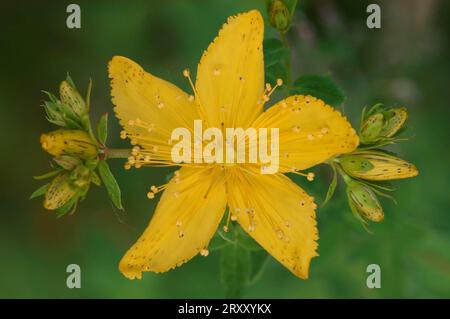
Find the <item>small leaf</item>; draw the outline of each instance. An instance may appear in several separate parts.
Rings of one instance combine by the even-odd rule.
[[[242,297],[245,286],[248,284],[250,272],[250,252],[239,245],[235,244],[231,244],[224,247],[221,251],[221,259],[220,263],[221,279],[225,289],[225,298],[238,298]]]
[[[289,64],[290,54],[290,50],[284,46],[280,40],[273,38],[269,39],[265,39],[263,43],[264,57],[265,73],[266,81],[268,83],[274,84],[279,77],[286,83],[288,82],[287,79],[288,75],[287,66]]]
[[[57,216],[57,218],[59,218],[69,213],[70,215],[74,213],[76,210],[78,202],[78,196],[74,196],[72,199],[62,206],[56,210]]]
[[[340,105],[345,100],[345,96],[341,89],[337,86],[329,76],[305,75],[300,77],[295,81],[291,90],[291,94],[295,94],[310,95],[321,99],[330,105],[335,107]]]
[[[97,134],[99,141],[102,145],[105,145],[106,144],[107,136],[108,113],[106,113],[102,115],[98,123],[97,128]]]
[[[337,184],[337,173],[335,165],[331,165],[331,166],[333,170],[333,177],[332,181],[329,186],[326,196],[326,197],[322,205],[323,206],[325,206],[327,204],[334,194]]]
[[[98,170],[101,178],[107,190],[108,194],[115,206],[119,209],[123,209],[122,203],[121,200],[121,192],[119,186],[108,165],[105,161],[100,161],[98,165]]]
[[[86,107],[88,113],[90,110],[91,93],[92,89],[92,80],[90,77],[89,81],[86,95]]]
[[[43,185],[33,192],[29,198],[30,200],[37,197],[44,195],[47,191],[49,187],[50,183],[46,183],[48,184]]]
[[[95,185],[99,186],[101,185],[101,181],[99,176],[98,175],[95,171],[92,171],[91,174],[91,180]]]
[[[55,176],[61,172],[62,171],[61,169],[57,169],[57,170],[46,173],[42,175],[32,177],[35,178],[33,179],[40,180],[45,179]]]

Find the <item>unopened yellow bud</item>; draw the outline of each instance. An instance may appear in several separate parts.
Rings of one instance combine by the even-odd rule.
[[[67,106],[71,108],[73,112],[81,117],[87,113],[86,103],[77,90],[72,84],[67,81],[62,81],[60,85],[60,98],[62,103]]]
[[[360,151],[349,155],[345,155],[339,158],[340,163],[345,172],[351,176],[362,179],[373,181],[383,181],[410,178],[418,175],[418,171],[415,165],[389,154],[379,151]]]
[[[75,187],[70,184],[70,180],[67,173],[61,174],[55,177],[50,184],[45,196],[43,207],[49,210],[54,210],[59,208],[65,204],[69,201],[75,196],[77,192]]]
[[[97,147],[86,132],[79,130],[64,130],[63,129],[40,135],[40,140],[42,148],[50,154],[54,156],[68,155],[72,155],[82,159],[87,159],[96,157],[98,153]]]

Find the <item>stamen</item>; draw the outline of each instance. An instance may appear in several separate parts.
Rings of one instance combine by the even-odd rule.
[[[194,99],[195,98],[198,100],[198,96],[199,96],[196,90],[192,80],[190,76],[190,71],[188,69],[184,69],[186,70],[183,70],[183,76],[187,78],[192,89],[194,93],[195,97],[193,96],[189,96],[189,100],[191,103]]]
[[[273,88],[270,83],[266,83],[264,92],[261,100],[258,100],[257,104],[259,104],[264,103],[269,101],[270,97],[274,92],[277,88],[283,85],[283,81],[281,79],[277,79],[276,84]]]
[[[296,167],[292,167],[291,170],[291,172],[297,175],[306,177],[309,182],[313,181],[315,177],[315,174],[312,172],[305,173],[299,172],[297,168]]]

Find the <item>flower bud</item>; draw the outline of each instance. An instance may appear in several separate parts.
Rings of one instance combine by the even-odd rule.
[[[387,139],[392,138],[403,126],[407,118],[407,113],[406,108],[392,108],[394,109],[385,108],[380,105],[375,105],[368,113],[366,117],[363,120],[360,130],[360,139],[363,144],[372,144]]]
[[[86,132],[79,130],[57,130],[46,134],[42,134],[40,138],[41,145],[43,149],[53,156],[72,155],[82,159],[87,159],[96,157],[98,152],[96,144],[94,143]]]
[[[384,112],[384,116],[386,120],[385,126],[384,126],[382,131],[381,134],[386,137],[391,137],[395,135],[403,126],[408,116],[406,108],[394,108],[396,109],[391,109]]]
[[[77,193],[76,188],[71,185],[70,180],[67,173],[63,173],[58,175],[52,180],[46,193],[45,192],[44,207],[49,210],[53,210],[57,209],[61,207],[72,199]]]
[[[66,105],[70,107],[76,115],[78,115],[81,119],[85,116],[87,112],[87,108],[84,100],[71,82],[66,80],[61,82],[60,87],[60,97],[61,103]]]
[[[353,212],[357,214],[364,219],[375,222],[379,222],[383,220],[384,216],[383,210],[375,194],[371,188],[365,184],[353,180],[347,183],[347,191],[348,201],[351,208]]]
[[[396,157],[380,151],[362,151],[360,152],[356,152],[348,155],[344,155],[339,158],[339,162],[346,173],[353,177],[373,181],[381,181],[401,179],[413,177],[418,175],[418,170],[413,164]]]
[[[291,21],[291,15],[288,8],[284,2],[280,0],[273,0],[270,4],[268,10],[269,16],[269,20],[270,24],[280,32],[283,33],[287,32],[290,27]]]

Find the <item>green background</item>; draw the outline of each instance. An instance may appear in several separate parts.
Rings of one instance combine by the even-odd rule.
[[[82,28],[70,30],[65,25],[67,1],[49,2],[3,2],[0,6],[1,60],[0,83],[1,176],[0,191],[0,297],[112,298],[125,297],[154,298],[223,297],[219,274],[219,253],[212,253],[206,258],[197,257],[182,267],[165,274],[146,273],[142,281],[129,281],[119,273],[117,266],[122,255],[147,225],[156,201],[147,201],[146,194],[150,185],[162,183],[169,170],[148,168],[129,171],[122,170],[123,160],[113,160],[111,166],[122,188],[125,213],[113,209],[104,189],[94,187],[74,215],[56,219],[54,214],[43,209],[40,199],[29,201],[28,197],[41,183],[31,178],[48,170],[49,156],[40,149],[39,134],[55,129],[44,118],[42,89],[55,92],[68,71],[83,92],[90,76],[94,82],[92,104],[94,119],[112,110],[106,66],[113,55],[124,55],[138,62],[146,69],[189,90],[181,71],[188,66],[193,71],[202,53],[229,15],[255,8],[264,12],[264,1],[181,1],[77,1],[82,10]],[[318,210],[317,216],[320,235],[319,257],[312,260],[309,280],[299,280],[274,260],[270,259],[259,281],[246,290],[245,297],[295,298],[359,298],[450,297],[450,282],[449,147],[449,37],[449,1],[379,1],[382,9],[382,29],[373,31],[366,27],[366,6],[373,1],[300,1],[288,39],[293,47],[293,74],[329,74],[345,91],[347,98],[341,109],[356,127],[363,106],[381,102],[391,105],[406,105],[409,111],[408,132],[410,140],[392,149],[418,166],[420,174],[416,179],[395,182],[397,205],[384,201],[386,217],[382,223],[370,226],[375,234],[368,234],[351,215],[341,186],[329,205]],[[316,167],[318,177],[314,183],[298,182],[320,202],[324,197],[331,174],[327,167]],[[80,264],[82,272],[82,289],[66,288],[66,266],[72,263]],[[382,272],[382,289],[366,288],[366,266],[373,263],[380,264]],[[110,117],[109,145],[126,148],[127,143],[118,138],[120,129],[115,118]],[[274,29],[266,28],[266,37],[275,36]]]

